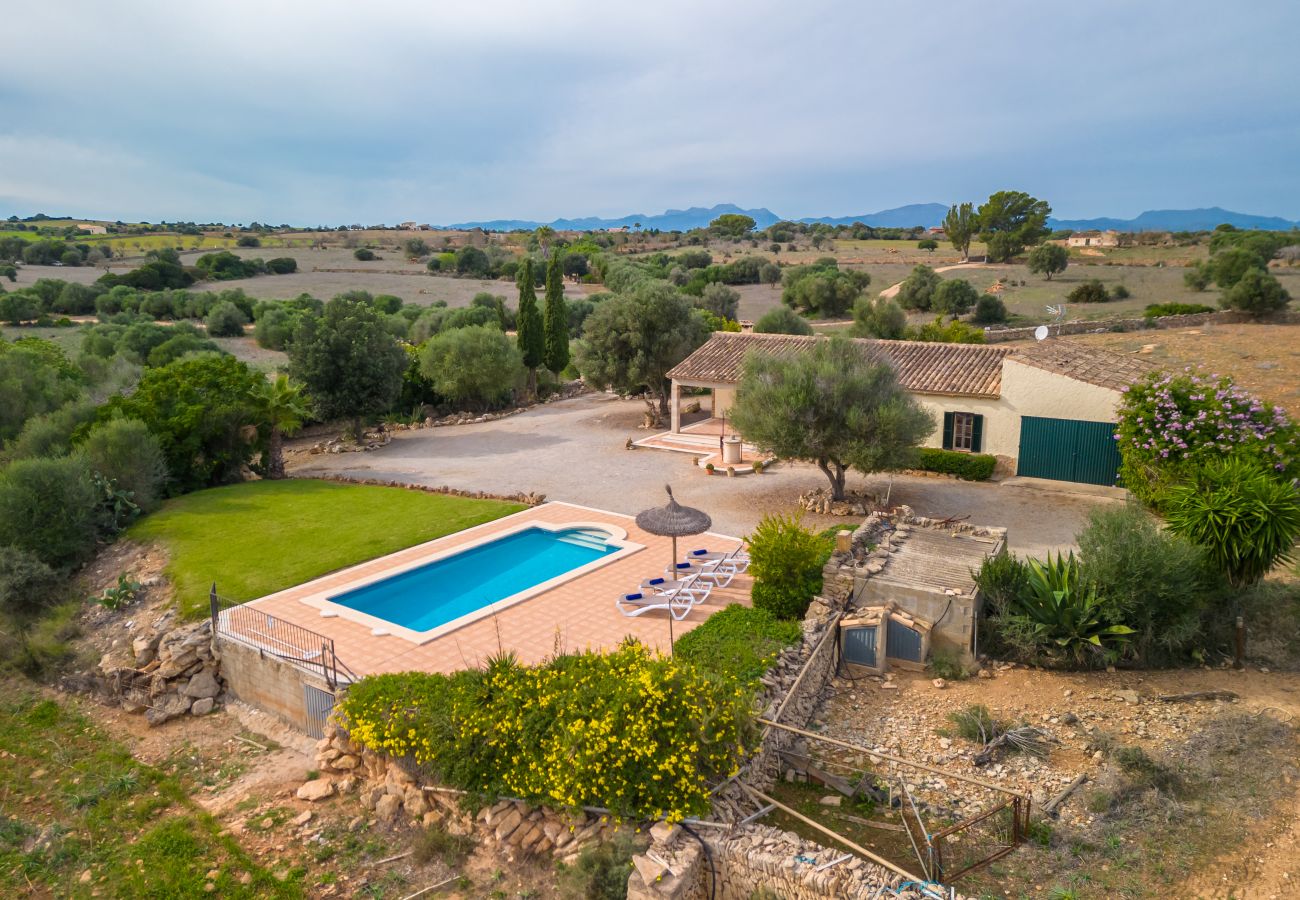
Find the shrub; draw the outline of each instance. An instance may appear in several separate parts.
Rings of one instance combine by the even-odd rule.
[[[735,289],[719,283],[710,283],[704,289],[700,299],[695,303],[696,307],[706,311],[720,318],[733,320],[737,318],[740,298],[740,294]]]
[[[207,317],[205,323],[208,335],[214,337],[227,337],[242,336],[248,320],[243,311],[234,304],[228,301],[224,301],[213,308]]]
[[[1210,560],[1235,588],[1244,588],[1260,580],[1276,565],[1294,561],[1296,541],[1300,539],[1300,495],[1293,481],[1284,480],[1250,460],[1232,457],[1211,461],[1196,471],[1187,482],[1175,486],[1168,492],[1165,510],[1169,529],[1204,548]]]
[[[45,614],[31,620],[10,621],[6,616],[0,615],[0,671],[10,668],[34,678],[48,676],[74,657],[75,653],[69,642],[80,635],[79,617],[82,602],[75,600],[55,606]]]
[[[978,481],[986,480],[992,476],[997,461],[994,455],[966,453],[935,448],[920,448],[918,469],[928,471],[954,475],[963,480]]]
[[[1184,272],[1183,279],[1185,286],[1192,290],[1199,292],[1206,290],[1213,279],[1210,270],[1204,263],[1197,261]]]
[[[495,658],[486,668],[447,675],[412,672],[364,678],[350,688],[339,709],[352,740],[375,751],[411,760],[429,776],[484,797],[512,796],[539,805],[604,807],[623,817],[680,819],[708,811],[710,785],[735,773],[746,752],[745,693],[739,686],[722,684],[673,659],[656,656],[640,644],[630,640],[611,652],[562,655],[539,667],[520,666],[510,657]]]
[[[28,419],[22,430],[5,449],[4,458],[10,461],[19,459],[62,456],[70,452],[73,444],[73,437],[79,428],[95,419],[97,406],[89,400],[78,400],[66,404],[53,411]]]
[[[620,832],[611,840],[600,842],[583,850],[573,865],[562,869],[561,880],[567,889],[565,896],[581,898],[585,900],[626,900],[629,877],[633,867],[632,858],[636,851],[636,845],[630,836]]]
[[[77,457],[65,457],[54,459],[31,459],[14,462],[0,474],[0,542],[29,552],[54,569],[72,567],[88,559],[94,548],[98,530],[100,497],[85,461]]]
[[[930,342],[982,344],[987,341],[982,329],[960,320],[954,319],[947,322],[942,322],[942,316],[938,316],[933,322],[923,324],[920,328],[909,329],[908,339],[912,340]]]
[[[1221,289],[1228,291],[1244,278],[1250,272],[1264,272],[1267,261],[1262,255],[1244,247],[1232,246],[1213,254],[1207,264],[1208,270],[1214,280]]]
[[[975,305],[979,298],[979,292],[968,281],[961,279],[944,280],[934,291],[931,302],[931,307],[934,311],[951,316],[956,316],[965,314]]]
[[[1160,506],[1162,492],[1183,478],[1183,473],[1229,454],[1250,459],[1288,478],[1300,475],[1300,434],[1281,407],[1268,405],[1233,384],[1231,379],[1187,373],[1176,375],[1153,373],[1128,388],[1120,405],[1117,439],[1122,459],[1121,482],[1143,501]]]
[[[1146,307],[1143,314],[1145,318],[1155,318],[1167,316],[1186,315],[1214,312],[1214,307],[1202,304],[1194,304],[1174,302],[1159,304],[1151,304]]]
[[[160,443],[143,422],[135,419],[121,418],[100,423],[89,432],[81,449],[90,468],[113,483],[117,490],[127,492],[132,500],[144,513],[154,509],[162,497],[167,475],[166,461]]]
[[[1131,297],[1131,293],[1125,284],[1116,284],[1111,290],[1111,297],[1116,300],[1123,300]]]
[[[435,826],[429,826],[418,832],[412,847],[412,855],[416,862],[425,865],[437,859],[450,869],[462,865],[475,848],[476,842],[472,835],[455,835]]]
[[[376,259],[376,254],[371,250],[367,248],[357,248],[353,253],[354,258],[359,261],[372,261]]]
[[[759,318],[755,324],[754,329],[755,333],[772,333],[802,335],[813,335],[813,329],[807,319],[787,307],[782,306],[769,311]]]
[[[943,279],[931,268],[925,265],[917,265],[901,284],[896,294],[896,300],[904,309],[926,311],[931,309],[934,294]]]
[[[958,681],[967,679],[971,673],[969,668],[957,655],[941,650],[932,653],[929,663],[929,668],[935,677],[951,681]]]
[[[853,309],[854,323],[851,333],[855,336],[894,340],[904,339],[907,331],[907,323],[906,314],[898,303],[888,298],[879,298],[871,299],[864,297],[858,300]]]
[[[724,680],[744,684],[756,682],[771,665],[781,650],[801,640],[802,629],[799,623],[775,618],[768,610],[733,604],[709,617],[706,621],[676,641],[675,650],[676,657]]]
[[[492,325],[478,325],[445,331],[429,340],[422,352],[420,370],[438,394],[457,404],[478,409],[489,409],[507,403],[524,377],[522,358],[514,340]]]
[[[261,243],[258,237],[250,235],[243,235],[237,239],[236,243],[238,247],[247,248],[261,247]]]
[[[1077,537],[1085,576],[1114,617],[1135,628],[1131,649],[1135,657],[1144,664],[1154,665],[1172,662],[1201,642],[1203,618],[1220,594],[1220,584],[1202,550],[1184,538],[1158,527],[1154,519],[1136,505],[1099,507],[1090,514],[1087,524]]]
[[[1107,302],[1112,298],[1105,287],[1099,279],[1091,279],[1080,284],[1067,294],[1067,300],[1074,303],[1102,303]]]
[[[1257,315],[1272,313],[1284,309],[1290,301],[1290,296],[1275,276],[1262,269],[1251,269],[1239,278],[1233,286],[1227,289],[1221,297],[1221,303],[1226,308],[1238,310]]]
[[[297,271],[297,261],[292,257],[280,257],[267,260],[266,265],[267,270],[273,274],[289,274]]]
[[[822,587],[822,569],[833,547],[833,538],[803,528],[801,515],[787,516],[768,514],[748,538],[751,560],[749,572],[755,579],[752,594],[754,607],[763,610],[780,619],[802,619],[813,597]]]
[[[50,605],[58,599],[62,591],[63,582],[58,574],[31,552],[12,546],[0,546],[0,612],[13,615],[28,616]]]
[[[963,739],[982,745],[986,745],[1009,730],[1011,726],[1009,722],[996,719],[986,705],[974,704],[947,714],[948,721],[953,724],[957,734]]]
[[[1008,317],[1006,306],[1000,298],[994,295],[985,294],[980,296],[975,305],[972,321],[977,324],[984,325],[1002,323],[1006,321]]]

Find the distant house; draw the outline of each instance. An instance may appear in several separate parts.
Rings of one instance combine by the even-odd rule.
[[[1119,234],[1116,230],[1099,231],[1092,230],[1072,233],[1067,240],[1067,246],[1080,248],[1087,247],[1118,247],[1120,243]]]
[[[629,226],[623,225],[625,226],[611,227],[604,229],[607,233],[626,233],[630,231]]]
[[[409,221],[403,222],[398,226],[401,230],[415,230],[417,227],[417,223],[413,221]]]
[[[927,237],[938,240],[942,240],[946,239],[946,230],[942,227],[931,227],[927,229]]]
[[[1027,347],[856,339],[854,343],[894,365],[900,385],[934,416],[937,428],[925,445],[962,452],[994,454],[1018,475],[1066,481],[1114,485],[1120,458],[1113,439],[1121,393],[1150,369],[1135,358],[1056,338]],[[714,332],[707,342],[668,373],[672,383],[672,433],[718,433],[718,421],[734,403],[746,355],[752,352],[786,357],[803,352],[825,337]],[[679,407],[681,387],[712,388],[714,418],[682,428]]]
[[[107,230],[104,225],[92,224],[79,224],[75,227],[81,232],[87,234],[94,234],[98,235],[107,234]]]

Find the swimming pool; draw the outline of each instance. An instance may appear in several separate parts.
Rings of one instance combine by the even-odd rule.
[[[521,600],[580,570],[584,571],[631,549],[604,528],[583,527],[551,528],[534,525],[506,533],[328,598],[327,602],[363,615],[418,639],[430,637],[505,604]]]

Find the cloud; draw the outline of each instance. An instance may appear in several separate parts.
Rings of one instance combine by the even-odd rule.
[[[1300,97],[1288,89],[1300,71],[1285,27],[1290,5],[1274,0],[1253,4],[1249,15],[1206,0],[1133,4],[1112,0],[1072,8],[1009,0],[995,10],[944,0],[921,7],[807,2],[606,4],[498,2],[463,7],[397,1],[377,10],[333,1],[185,4],[26,4],[7,15],[6,79],[0,86],[0,198],[24,211],[87,213],[107,205],[149,218],[338,222],[614,214],[724,201],[767,206],[782,214],[853,213],[910,202],[972,198],[1012,185],[1048,196],[1063,215],[1130,213],[1147,206],[1214,204],[1300,217],[1300,177],[1286,161],[1300,156]]]

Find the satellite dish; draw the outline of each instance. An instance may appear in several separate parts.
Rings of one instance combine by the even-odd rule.
[[[1045,339],[1049,336],[1049,328],[1045,325],[1039,325],[1034,332],[1034,336],[1037,341],[1041,341]]]

